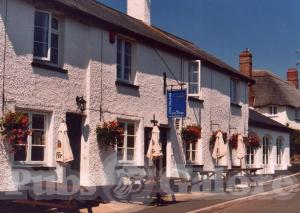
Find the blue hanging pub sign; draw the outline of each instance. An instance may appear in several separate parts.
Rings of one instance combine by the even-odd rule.
[[[167,93],[167,117],[170,118],[181,118],[186,117],[186,106],[187,94],[187,90],[185,89],[183,90],[169,90]]]

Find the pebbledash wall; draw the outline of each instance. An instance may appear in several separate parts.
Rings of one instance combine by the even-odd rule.
[[[250,132],[254,132],[259,136],[261,145],[263,144],[263,137],[268,137],[270,142],[269,157],[268,164],[264,164],[263,161],[263,149],[262,147],[256,150],[254,156],[254,162],[252,165],[248,165],[249,167],[251,166],[254,168],[264,168],[256,173],[261,174],[274,174],[276,169],[277,170],[286,170],[291,166],[290,163],[290,137],[289,133],[285,132],[282,132],[279,130],[274,131],[274,130],[267,129],[250,126],[249,129]],[[283,146],[281,159],[281,164],[277,164],[277,149],[276,142],[278,138],[282,139]]]
[[[4,81],[5,110],[26,110],[42,112],[49,114],[46,154],[46,160],[43,166],[53,168],[49,171],[32,171],[29,165],[16,168],[7,149],[2,148],[4,143],[1,143],[0,162],[1,168],[0,191],[16,190],[20,184],[26,184],[13,178],[20,171],[24,170],[29,172],[35,181],[40,181],[40,177],[53,181],[63,182],[63,166],[56,163],[54,157],[57,138],[57,132],[61,118],[65,118],[66,112],[78,112],[75,100],[76,96],[83,96],[87,100],[81,145],[81,171],[80,184],[88,186],[113,184],[117,175],[113,167],[118,165],[116,152],[112,150],[102,149],[97,145],[95,130],[100,121],[100,106],[103,111],[103,121],[107,121],[119,119],[134,121],[137,125],[136,148],[134,166],[144,166],[144,127],[151,127],[150,119],[155,115],[160,124],[168,125],[169,129],[167,148],[167,176],[179,176],[179,170],[185,169],[185,158],[181,140],[175,128],[174,120],[166,118],[166,97],[163,93],[163,71],[168,74],[168,84],[175,84],[168,70],[152,47],[136,42],[133,46],[133,69],[135,73],[134,83],[139,89],[115,85],[116,77],[116,44],[109,43],[109,32],[72,19],[66,15],[62,15],[63,24],[62,61],[64,69],[68,70],[67,74],[30,66],[33,60],[33,31],[35,6],[20,0],[9,0],[7,7],[7,35],[6,50],[4,54],[5,38],[4,34],[5,4],[6,0],[0,0],[0,38],[1,74],[4,69],[3,58],[6,57]],[[202,127],[202,139],[197,143],[198,148],[196,164],[203,165],[205,170],[213,170],[213,163],[209,148],[209,139],[213,131],[220,129],[228,133],[248,134],[248,124],[247,83],[240,81],[238,85],[239,97],[239,106],[231,106],[230,97],[230,76],[202,64],[201,73],[201,98],[203,102],[188,100],[188,117],[183,123],[199,123]],[[171,68],[178,80],[187,80],[188,60],[163,51],[158,50]],[[184,73],[181,78],[181,65],[183,61]]]

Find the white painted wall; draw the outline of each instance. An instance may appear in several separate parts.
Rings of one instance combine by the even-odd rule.
[[[178,176],[179,170],[184,169],[185,164],[184,153],[181,140],[175,130],[174,121],[166,117],[166,97],[163,93],[163,72],[167,72],[168,84],[174,84],[175,81],[153,48],[137,42],[134,43],[134,69],[136,73],[135,84],[139,86],[139,90],[115,85],[116,75],[116,44],[109,43],[109,32],[84,24],[64,16],[63,68],[68,69],[68,74],[63,74],[43,69],[32,68],[34,6],[19,0],[10,0],[8,10],[8,45],[6,55],[8,59],[6,64],[5,87],[6,107],[20,109],[35,110],[47,112],[50,118],[50,126],[47,144],[48,153],[53,153],[55,146],[60,119],[65,117],[65,113],[78,111],[75,101],[76,96],[84,95],[87,103],[86,117],[83,130],[81,157],[81,185],[104,185],[113,183],[116,176],[114,168],[117,164],[115,150],[100,149],[97,143],[95,130],[100,121],[100,102],[102,94],[102,109],[104,113],[104,120],[123,119],[134,121],[138,124],[135,166],[142,166],[144,162],[144,127],[152,127],[150,121],[154,113],[159,123],[169,125],[170,129],[167,147],[167,176]],[[204,65],[201,72],[201,80],[203,104],[196,102],[188,101],[188,117],[184,123],[200,123],[203,128],[203,137],[198,144],[197,164],[204,164],[205,170],[213,170],[213,163],[209,148],[209,139],[213,131],[220,129],[232,134],[237,132],[247,134],[248,124],[247,84],[240,82],[239,87],[241,108],[230,107],[230,76],[218,72]],[[184,70],[183,81],[187,81],[188,60],[166,52],[159,51],[171,68],[176,78],[181,79],[181,59],[184,64]],[[16,168],[12,169],[6,153],[0,152],[0,162],[2,171],[1,175],[11,177],[11,171],[18,172]],[[58,166],[53,172],[55,180],[62,181],[63,168],[54,162],[54,155],[48,154],[47,166]],[[19,183],[11,181],[7,183],[1,179],[0,186],[0,191],[4,191],[15,187]],[[4,30],[3,23],[3,7],[1,7],[0,28]],[[1,30],[0,36],[1,47],[3,43],[3,30]],[[47,176],[47,172],[38,171],[38,175]],[[0,49],[0,57],[3,58],[3,49]],[[101,75],[103,84],[101,91]],[[5,0],[0,0],[2,6]],[[103,49],[101,56],[101,45]]]
[[[276,114],[278,115],[270,115],[268,106],[259,108],[255,109],[257,110],[264,115],[271,118],[276,121],[284,125],[288,125],[291,128],[296,129],[300,129],[300,121],[295,119],[296,111],[296,109],[291,107],[285,106],[277,106],[278,113]]]
[[[260,140],[260,144],[262,145],[264,136],[267,135],[271,137],[271,148],[269,165],[264,169],[259,171],[258,174],[274,174],[275,169],[276,170],[287,170],[290,165],[290,138],[289,133],[277,131],[270,130],[256,127],[250,126],[248,130],[254,132],[259,136]],[[283,142],[284,149],[282,157],[282,163],[281,165],[277,165],[276,158],[276,140],[278,137],[282,137],[284,139]],[[256,168],[262,168],[264,167],[263,162],[263,154],[262,147],[256,150],[256,151],[254,163],[253,167]]]

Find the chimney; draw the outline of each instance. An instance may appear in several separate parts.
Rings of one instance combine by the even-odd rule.
[[[251,78],[252,76],[252,55],[249,49],[247,47],[242,53],[241,51],[239,58],[240,56],[240,72],[245,75]]]
[[[252,78],[252,55],[249,49],[247,47],[245,50],[241,52],[239,56],[240,62],[240,72],[245,75],[249,77],[250,78]],[[253,108],[255,99],[253,88],[252,86],[249,86],[248,95],[248,100],[249,106],[252,106]]]
[[[151,0],[127,0],[127,15],[128,15],[140,20],[149,25],[152,23],[150,21],[151,17]]]
[[[297,90],[298,88],[299,83],[298,76],[298,72],[297,68],[289,68],[287,72],[287,81],[294,85]]]

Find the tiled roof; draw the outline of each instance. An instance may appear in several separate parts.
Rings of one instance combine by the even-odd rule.
[[[127,33],[138,38],[144,43],[150,42],[154,43],[158,47],[166,47],[180,52],[185,55],[189,56],[190,58],[202,60],[217,67],[219,71],[221,71],[227,74],[232,75],[244,81],[251,82],[253,83],[254,81],[246,76],[240,73],[235,69],[233,68],[214,56],[204,51],[197,47],[192,43],[163,31],[155,27],[150,26],[139,20],[113,9],[106,6],[93,0],[51,0],[52,5],[55,2],[60,4],[68,8],[87,15],[95,19],[104,26],[109,27],[117,28],[121,32],[126,34]]]
[[[265,116],[258,112],[252,109],[249,109],[249,124],[250,128],[252,126],[263,128],[266,129],[277,130],[285,132],[289,132],[293,131],[291,129],[276,121],[270,118]]]
[[[260,107],[270,105],[288,106],[297,108],[300,107],[300,91],[293,86],[292,84],[287,81],[283,80],[278,76],[266,70],[253,70],[253,79],[257,82],[253,87],[253,92],[255,97],[254,102],[254,107]]]

